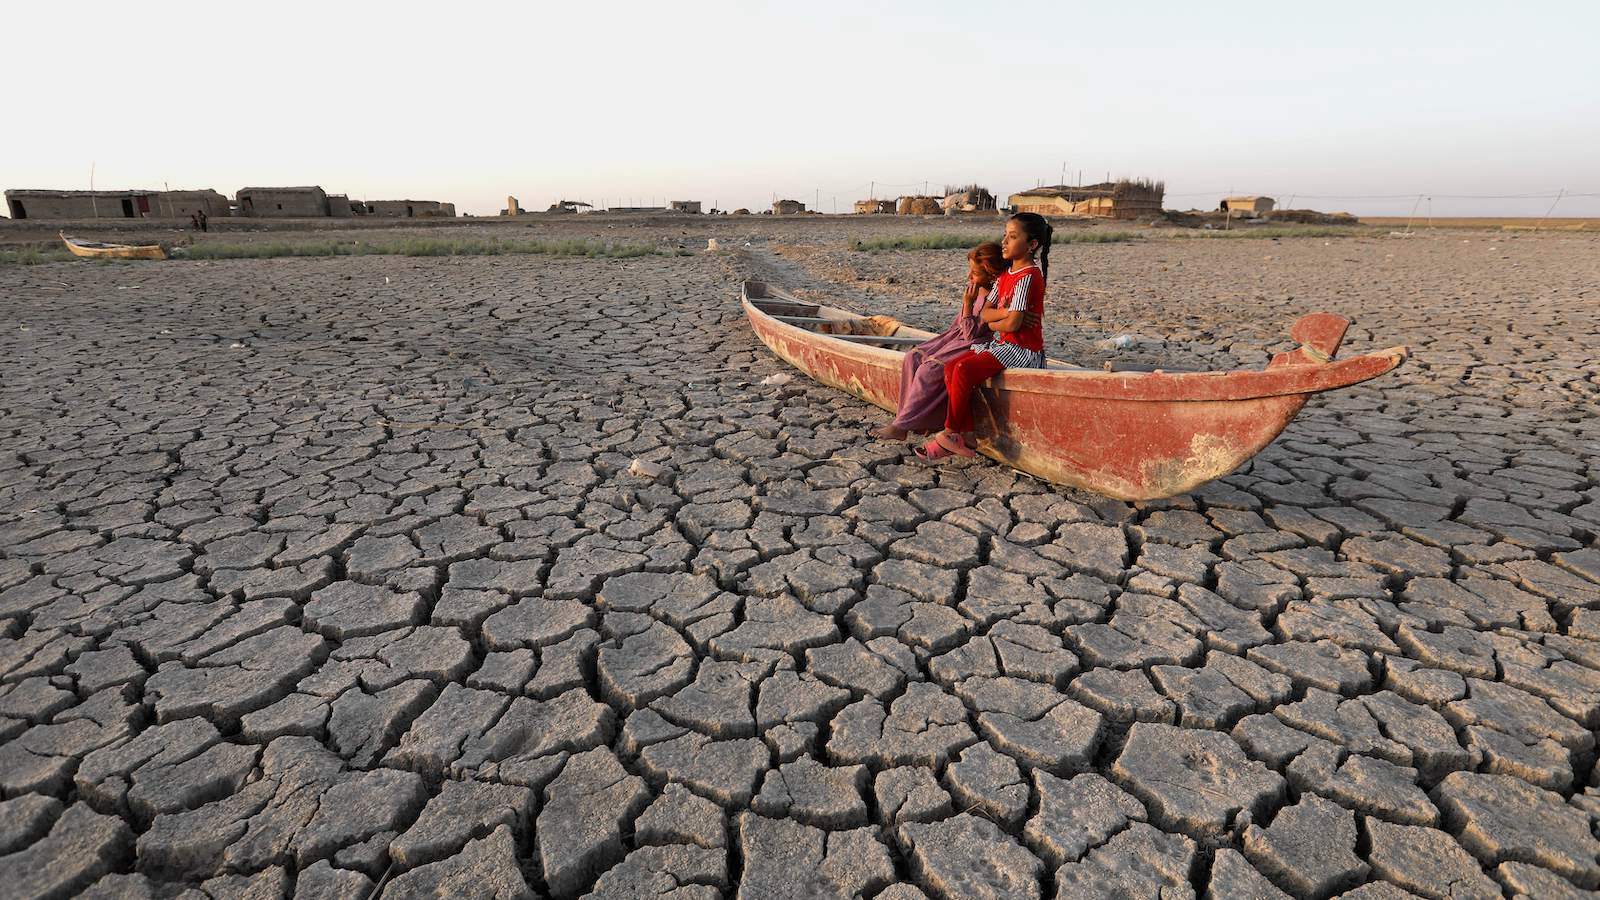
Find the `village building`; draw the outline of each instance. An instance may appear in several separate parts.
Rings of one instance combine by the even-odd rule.
[[[376,217],[407,218],[451,218],[455,216],[454,204],[435,201],[408,200],[370,201],[365,202],[365,214]]]
[[[79,219],[102,218],[140,218],[158,214],[157,191],[72,191],[13,189],[5,191],[8,215],[14,219]]]
[[[947,215],[996,213],[998,208],[998,200],[988,189],[974,184],[961,187],[946,187],[946,195],[941,201],[942,210]]]
[[[1084,216],[1129,219],[1161,215],[1165,184],[1141,179],[1109,182],[1085,186],[1069,186],[1065,185],[1042,187],[1010,195],[1008,203],[1015,212],[1031,212],[1046,216]]]
[[[183,219],[202,211],[210,218],[230,216],[230,204],[227,197],[213,190],[145,191],[68,191],[16,189],[5,191],[8,216],[15,219],[167,218]]]
[[[899,199],[897,211],[899,215],[938,215],[944,212],[939,199],[929,196],[915,195],[917,196],[904,196]]]
[[[238,215],[245,217],[329,217],[328,195],[318,186],[301,187],[254,187],[241,189],[236,194]]]
[[[693,214],[702,214],[702,201],[696,201],[676,200],[669,202],[669,208],[674,212]]]
[[[1218,207],[1219,211],[1229,212],[1241,215],[1245,217],[1253,217],[1272,211],[1275,207],[1275,199],[1271,197],[1255,195],[1248,196],[1231,196],[1223,199]]]
[[[348,218],[367,215],[366,205],[360,201],[351,201],[346,194],[329,194],[328,199],[328,213],[329,217]]]
[[[775,215],[794,215],[803,214],[807,211],[804,204],[798,201],[789,199],[775,201],[772,205],[772,213]]]
[[[232,215],[232,204],[226,196],[214,190],[193,190],[162,191],[157,194],[150,215],[168,218],[185,219],[192,215],[204,212],[208,218],[224,218]]]
[[[524,213],[516,197],[508,195],[506,199],[507,206],[499,212],[501,216],[517,216]]]
[[[894,214],[896,210],[895,200],[884,200],[870,199],[855,201],[854,210],[856,214],[868,215],[877,214]]]

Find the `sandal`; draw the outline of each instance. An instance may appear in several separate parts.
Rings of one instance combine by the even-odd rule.
[[[937,438],[931,438],[924,443],[915,447],[914,452],[917,457],[927,463],[937,463],[955,454],[938,442]]]
[[[946,431],[942,431],[934,436],[933,440],[937,441],[943,448],[959,456],[971,458],[976,456],[976,452],[967,446],[961,435]]]

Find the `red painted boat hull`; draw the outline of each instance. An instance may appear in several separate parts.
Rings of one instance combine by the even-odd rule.
[[[1078,369],[1010,370],[979,391],[978,449],[986,456],[1054,483],[1079,487],[1124,500],[1146,500],[1176,496],[1229,473],[1271,443],[1315,393],[1346,387],[1390,372],[1408,357],[1403,346],[1331,362],[1348,321],[1320,312],[1299,321],[1291,332],[1303,344],[1300,350],[1280,355],[1265,369],[1196,373],[1117,373]],[[755,304],[780,300],[758,283],[747,283],[743,305],[755,335],[773,352],[813,378],[892,412],[898,405],[902,351],[849,342],[778,320]],[[932,335],[901,326],[896,335]],[[858,319],[823,307],[829,314]]]

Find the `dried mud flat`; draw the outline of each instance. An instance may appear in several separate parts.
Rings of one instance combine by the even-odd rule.
[[[756,274],[843,305],[937,326],[948,316],[963,263],[958,251],[865,254],[845,249],[850,231],[751,222],[719,233],[738,253],[624,260],[370,258],[8,267],[0,280],[0,882],[9,896],[367,897],[577,897],[1566,897],[1600,887],[1595,726],[1600,723],[1600,383],[1600,256],[1593,238],[1464,234],[1407,239],[1165,240],[1057,247],[1047,327],[1057,355],[1091,356],[1098,336],[1129,331],[1150,359],[1258,364],[1297,314],[1324,307],[1357,318],[1345,352],[1406,342],[1417,356],[1394,376],[1312,403],[1279,441],[1243,470],[1189,497],[1135,506],[1047,486],[984,461],[932,469],[862,433],[881,413],[806,380],[759,384],[787,368],[752,340],[733,301],[738,277]],[[628,474],[635,458],[666,468],[656,480]]]

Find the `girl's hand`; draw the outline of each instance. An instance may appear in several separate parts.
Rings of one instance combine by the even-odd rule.
[[[981,289],[975,280],[970,280],[963,294],[963,305],[974,303],[981,295]]]

